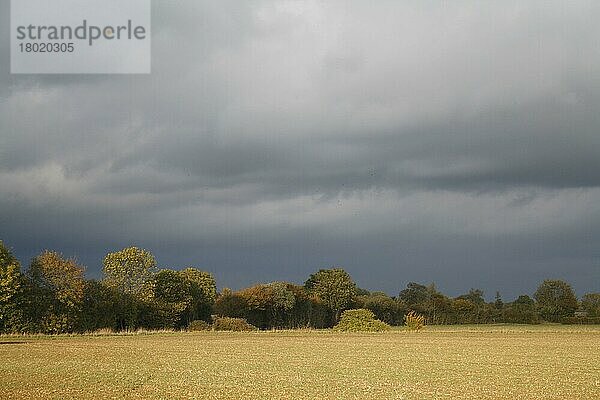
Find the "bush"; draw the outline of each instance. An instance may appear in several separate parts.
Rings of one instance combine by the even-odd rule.
[[[257,329],[256,327],[248,323],[245,319],[241,318],[223,317],[216,317],[213,322],[213,329],[216,331],[252,331]]]
[[[377,319],[372,311],[365,309],[355,309],[344,311],[338,324],[333,329],[337,331],[360,332],[373,332],[386,331],[390,329],[389,325]]]
[[[425,324],[425,317],[413,311],[410,311],[405,317],[405,326],[406,326],[408,330],[414,331],[418,331],[424,328]]]
[[[561,320],[562,325],[563,324],[579,324],[583,325],[594,324],[600,324],[600,317],[566,317]]]
[[[210,330],[211,328],[210,324],[202,320],[193,320],[188,326],[188,330],[191,331],[203,331]]]

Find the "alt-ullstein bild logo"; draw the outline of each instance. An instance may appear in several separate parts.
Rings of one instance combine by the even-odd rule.
[[[53,73],[58,74],[87,73],[151,73],[151,38],[150,33],[151,13],[150,0],[11,0],[11,73]]]

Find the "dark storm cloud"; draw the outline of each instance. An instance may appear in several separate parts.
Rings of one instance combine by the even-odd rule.
[[[600,235],[600,60],[598,6],[595,2],[504,2],[490,3],[382,2],[375,5],[364,2],[153,2],[153,73],[148,76],[9,76],[7,0],[1,0],[0,9],[3,36],[0,40],[0,222],[2,237],[25,260],[46,246],[77,255],[90,267],[90,276],[97,276],[101,258],[109,250],[134,243],[150,248],[165,267],[199,264],[215,273],[221,285],[243,286],[256,280],[287,279],[301,281],[315,268],[343,264],[363,286],[395,292],[409,280],[433,281],[453,294],[480,285],[491,295],[497,288],[511,295],[530,290],[544,277],[567,277],[579,291],[599,290],[600,268],[597,247]]]

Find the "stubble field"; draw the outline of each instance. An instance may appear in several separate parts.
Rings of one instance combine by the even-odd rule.
[[[346,334],[327,331],[299,331],[240,333],[212,332],[93,336],[25,337],[7,336],[0,338],[0,399],[57,399],[80,398],[176,399],[181,398],[212,399],[484,399],[600,399],[600,326],[581,327],[563,326],[463,326],[458,327],[430,327],[418,333],[399,330],[380,334]]]

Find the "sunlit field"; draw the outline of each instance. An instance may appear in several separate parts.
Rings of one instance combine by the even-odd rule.
[[[95,399],[118,398],[153,399],[187,398],[210,399],[262,398],[285,399],[536,399],[600,399],[600,326],[506,326],[427,327],[423,332],[395,331],[375,334],[348,334],[325,331],[297,331],[242,333],[215,332],[88,336],[29,337],[0,336],[0,399],[84,398]]]

